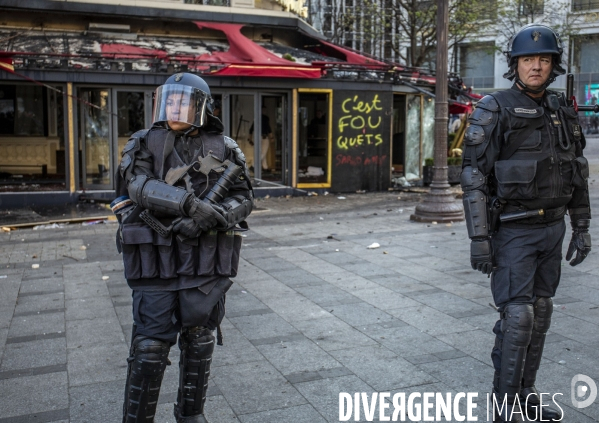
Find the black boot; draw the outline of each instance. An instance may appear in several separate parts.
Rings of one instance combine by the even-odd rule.
[[[174,413],[177,423],[208,423],[203,414],[211,362],[215,341],[210,329],[203,327],[195,327],[191,328],[184,328],[179,338],[179,345],[181,352],[179,367],[180,366],[179,388]]]
[[[513,303],[506,305],[501,314],[501,319],[495,327],[496,339],[492,355],[495,368],[494,387],[494,395],[500,408],[503,404],[503,409],[499,410],[493,405],[493,417],[495,423],[518,423],[522,422],[518,401],[527,348],[530,342],[534,316],[532,305],[528,304]]]
[[[165,369],[168,363],[169,343],[163,341],[142,336],[136,336],[132,343],[129,362],[123,411],[123,423],[153,423],[157,405],[161,384]]]
[[[551,323],[551,319],[553,308],[553,303],[552,298],[539,297],[534,305],[534,322],[530,344],[529,344],[524,367],[520,396],[521,407],[526,410],[527,418],[539,421],[561,421],[563,417],[562,412],[553,408],[545,406],[541,407],[541,399],[535,386],[537,372],[539,368],[543,352],[546,335]]]

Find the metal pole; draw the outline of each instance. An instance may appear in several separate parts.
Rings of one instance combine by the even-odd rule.
[[[436,63],[435,108],[435,132],[433,180],[430,186],[430,191],[421,203],[416,207],[415,212],[409,219],[424,222],[439,221],[441,222],[464,220],[463,206],[460,202],[456,202],[454,196],[449,189],[447,169],[448,96],[448,77],[447,73],[448,63],[448,44],[447,40],[448,28],[448,0],[437,0],[437,40]]]

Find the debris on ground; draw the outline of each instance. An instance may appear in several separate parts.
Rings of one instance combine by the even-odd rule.
[[[54,229],[63,228],[69,223],[50,223],[52,224],[47,224],[37,225],[32,228],[33,230],[46,229]]]
[[[366,248],[368,249],[373,249],[380,248],[380,244],[375,242],[376,243],[373,243]]]

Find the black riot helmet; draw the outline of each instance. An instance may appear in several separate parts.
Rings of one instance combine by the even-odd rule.
[[[565,70],[561,65],[562,61],[563,47],[561,38],[553,29],[547,26],[539,24],[530,24],[521,28],[510,40],[508,44],[508,49],[504,52],[508,62],[509,70],[502,76],[510,80],[514,79],[527,90],[533,92],[541,92],[550,84],[555,81],[557,76],[565,74]],[[542,89],[538,90],[533,90],[529,89],[518,79],[517,70],[518,57],[534,55],[540,55],[542,54],[551,54],[553,58],[553,68],[548,80]]]
[[[194,128],[198,128],[204,126],[207,121],[207,112],[210,112],[212,100],[209,87],[205,81],[199,76],[189,73],[178,73],[169,77],[164,84],[158,87],[155,92],[155,102],[153,114],[153,123],[173,121],[189,124]]]

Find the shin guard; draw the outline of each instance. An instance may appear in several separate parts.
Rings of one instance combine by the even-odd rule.
[[[211,330],[204,327],[194,327],[192,328],[184,328],[179,339],[179,346],[181,350],[180,365],[179,387],[175,409],[175,416],[178,422],[205,422],[203,415],[211,363],[215,340]]]
[[[162,380],[168,360],[170,345],[166,342],[141,336],[136,336],[132,343],[130,356],[128,360],[129,364],[125,394],[123,423],[153,423]]]

